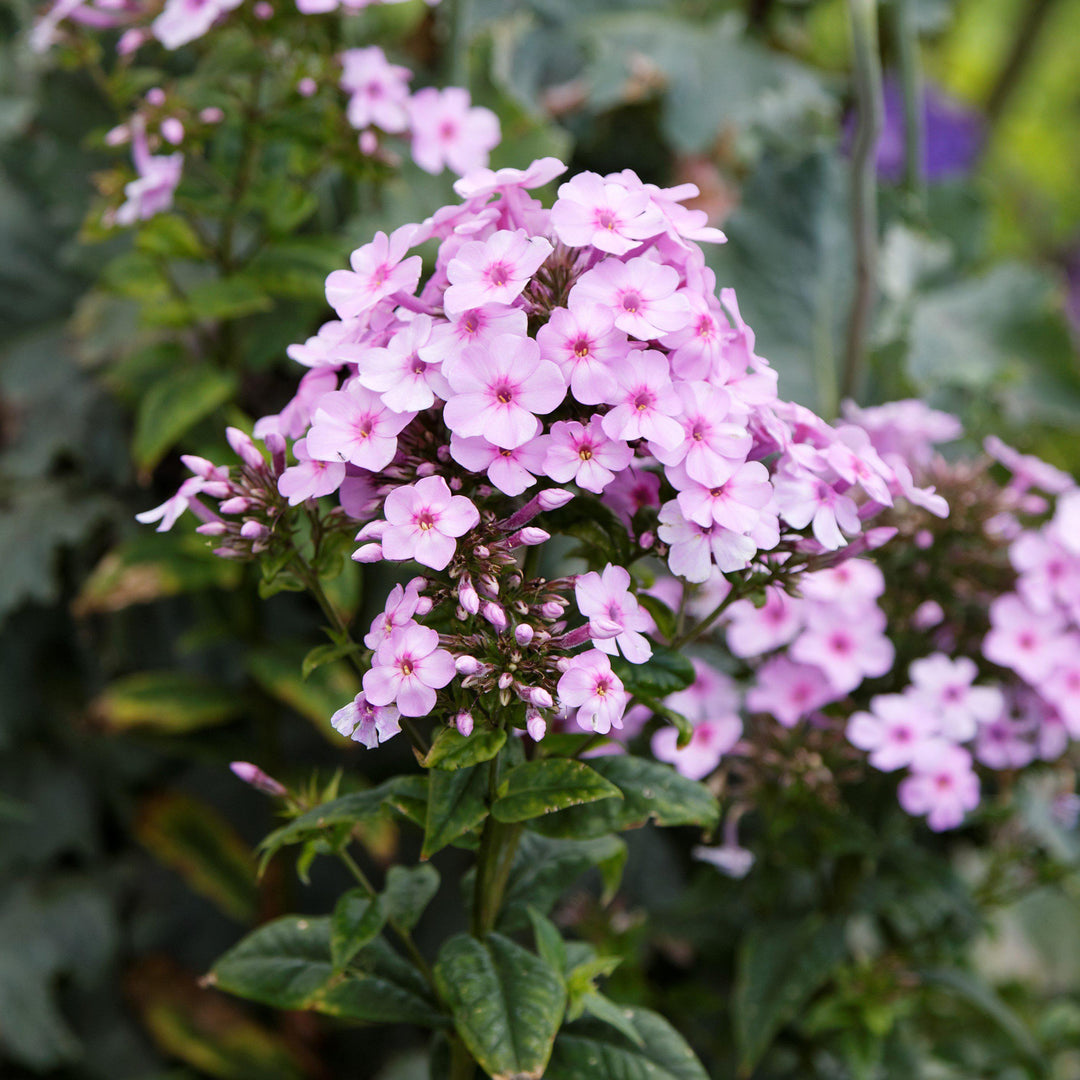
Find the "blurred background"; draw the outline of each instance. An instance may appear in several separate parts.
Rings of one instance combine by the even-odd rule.
[[[319,635],[320,614],[297,594],[261,598],[251,568],[214,559],[189,525],[160,537],[132,520],[177,489],[182,451],[227,461],[222,429],[281,408],[297,377],[283,350],[323,322],[322,278],[377,228],[420,220],[451,198],[451,176],[429,177],[407,162],[370,198],[340,197],[348,178],[280,169],[257,194],[292,230],[261,274],[178,312],[158,293],[162,263],[183,262],[185,239],[164,223],[133,234],[100,229],[101,176],[116,164],[102,137],[119,119],[91,72],[62,51],[36,54],[26,44],[37,6],[8,0],[0,12],[0,1075],[157,1080],[426,1076],[414,1032],[356,1032],[301,1014],[278,1018],[198,986],[198,976],[253,923],[288,910],[326,911],[345,882],[318,862],[306,887],[284,863],[257,880],[254,844],[274,824],[271,806],[227,771],[231,759],[250,760],[296,783],[343,766],[351,784],[377,780],[400,768],[408,753],[393,744],[371,755],[330,731],[328,716],[357,690],[351,674],[328,665],[302,679],[299,660]],[[761,353],[779,369],[781,393],[832,417],[853,387],[864,405],[915,394],[962,417],[972,448],[991,432],[1076,474],[1080,471],[1080,2],[1071,0],[891,0],[878,8],[885,125],[876,153],[881,253],[865,363],[853,383],[845,365],[859,218],[852,213],[851,158],[859,90],[846,0],[447,0],[434,10],[417,1],[355,15],[345,40],[374,41],[421,73],[448,72],[500,116],[505,136],[492,164],[522,166],[546,153],[599,173],[628,168],[661,185],[690,181],[730,242],[710,255],[719,283],[734,286]],[[978,978],[917,997],[854,960],[777,1021],[787,1040],[754,1077],[1080,1077],[1080,848],[1072,834],[1038,822],[1044,858],[1034,868],[1012,851],[993,892],[965,888],[965,872],[982,858],[962,841],[912,848],[893,878],[879,882],[910,915],[910,940],[961,956]],[[634,960],[614,996],[654,1003],[683,1025],[718,1078],[736,1075],[726,1047],[731,954],[772,890],[802,888],[798,859],[745,887],[688,864],[681,849],[647,830],[634,837],[627,879],[611,911],[572,896],[566,917]],[[903,85],[924,86],[921,163],[906,154]],[[369,836],[370,859],[387,861],[412,842],[389,824]],[[335,604],[363,616],[365,583],[351,572],[336,581]],[[438,940],[446,926],[422,924],[420,942]]]

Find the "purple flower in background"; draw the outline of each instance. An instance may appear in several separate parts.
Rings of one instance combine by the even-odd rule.
[[[982,148],[985,136],[984,123],[980,114],[930,85],[925,85],[923,107],[925,178],[930,182],[943,180],[968,173]],[[880,178],[894,183],[902,178],[905,163],[904,138],[903,95],[899,79],[891,74],[885,77],[883,89],[884,124],[877,148],[877,171]],[[854,114],[845,122],[844,147],[849,153],[854,137]]]

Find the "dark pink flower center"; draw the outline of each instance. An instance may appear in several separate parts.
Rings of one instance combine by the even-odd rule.
[[[489,282],[496,287],[506,286],[510,276],[508,267],[503,262],[496,262],[487,268],[486,275]]]
[[[632,314],[637,312],[641,306],[641,299],[638,293],[630,291],[622,295],[621,305],[625,311]]]

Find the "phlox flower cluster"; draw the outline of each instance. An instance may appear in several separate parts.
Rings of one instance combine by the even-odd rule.
[[[328,499],[356,531],[355,561],[419,564],[423,575],[392,594],[364,641],[372,654],[360,697],[335,716],[335,726],[370,747],[419,717],[433,716],[467,734],[498,716],[537,740],[556,722],[604,736],[634,723],[624,666],[648,661],[658,632],[638,597],[636,568],[661,563],[683,581],[725,591],[840,563],[881,543],[893,532],[865,526],[902,496],[934,500],[876,453],[862,429],[830,426],[807,410],[778,399],[776,372],[759,356],[732,289],[718,290],[700,244],[724,241],[699,212],[681,205],[695,187],[660,189],[631,173],[579,175],[563,183],[550,210],[530,193],[561,176],[566,166],[548,157],[523,170],[476,170],[454,185],[462,201],[365,244],[325,284],[336,317],[287,353],[307,370],[291,403],[256,424],[257,437],[291,442],[293,462],[277,475],[279,506]],[[880,634],[859,633],[825,612],[800,615],[805,664],[818,664],[832,696],[889,667],[892,649]],[[699,663],[696,683],[669,707],[692,720],[693,773],[704,776],[736,742],[741,729],[734,703],[713,700],[724,677]],[[608,540],[585,543],[589,572],[545,580],[527,551],[587,520]],[[660,733],[657,755],[688,761],[669,735]],[[421,249],[430,253],[432,270],[425,280]]]

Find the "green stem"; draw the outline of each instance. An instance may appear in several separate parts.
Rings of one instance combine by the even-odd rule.
[[[849,0],[854,56],[857,123],[852,162],[852,213],[855,250],[855,286],[848,328],[845,360],[841,384],[841,396],[857,398],[865,365],[871,319],[877,291],[878,229],[877,202],[876,151],[883,121],[883,103],[876,0]]]
[[[397,936],[414,964],[437,997],[438,993],[432,970],[414,942],[410,932],[404,928],[393,918],[388,918],[388,924]],[[341,860],[361,887],[370,898],[376,896],[377,892],[358,864],[347,851],[341,850],[338,854]]]
[[[451,1056],[448,1080],[472,1080],[475,1075],[476,1063],[460,1038],[453,1036],[450,1040],[450,1050]]]
[[[1037,41],[1057,0],[1030,0],[1022,16],[1015,34],[1012,38],[1012,48],[988,96],[985,111],[989,125],[995,125],[1003,113],[1014,92],[1021,83],[1023,74],[1034,53]]]
[[[672,650],[676,650],[693,641],[708,629],[723,613],[731,604],[742,597],[742,592],[733,586],[723,600],[718,603],[710,613],[688,630],[676,637],[669,646]]]
[[[913,0],[894,0],[894,28],[903,102],[904,142],[904,186],[911,201],[914,213],[921,218],[926,212],[925,129],[924,86]]]
[[[474,936],[481,937],[494,928],[499,912],[523,826],[519,824],[506,824],[498,822],[490,813],[485,821],[478,853],[471,922],[471,931]],[[489,802],[494,802],[498,781],[498,756],[489,763]]]

